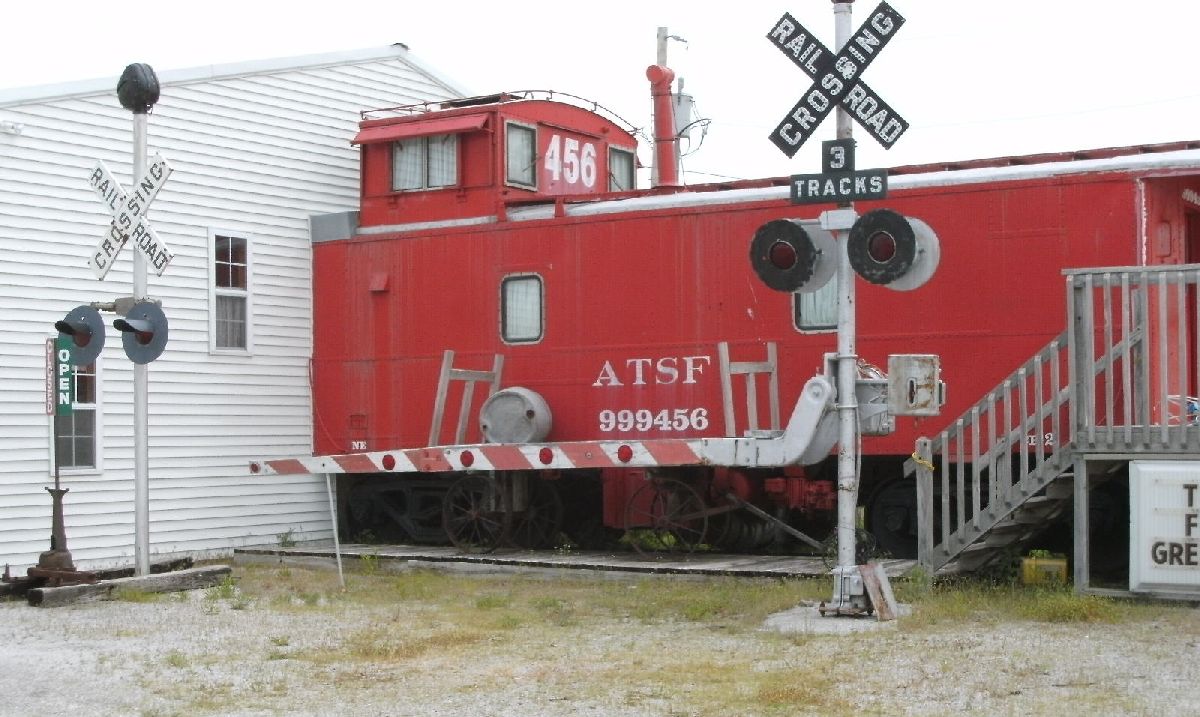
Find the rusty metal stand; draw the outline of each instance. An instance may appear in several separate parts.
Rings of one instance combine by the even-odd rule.
[[[55,468],[55,488],[45,488],[52,496],[52,531],[50,539],[50,549],[40,554],[38,564],[28,569],[26,578],[13,578],[6,564],[2,581],[11,585],[9,592],[22,594],[33,588],[95,583],[99,580],[94,572],[77,570],[74,565],[72,556],[67,548],[63,506],[63,497],[70,489],[61,488],[57,462]]]

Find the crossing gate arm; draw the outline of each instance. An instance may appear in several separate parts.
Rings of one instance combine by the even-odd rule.
[[[508,444],[497,443],[439,446],[371,452],[256,460],[249,463],[249,473],[255,476],[342,473],[428,473],[499,470],[556,470],[586,468],[636,468],[697,465],[752,467],[795,465],[811,441],[820,418],[832,405],[833,387],[824,376],[814,376],[806,384],[792,413],[786,430],[774,437],[621,440]]]

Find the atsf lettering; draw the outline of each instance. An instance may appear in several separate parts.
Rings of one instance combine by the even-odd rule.
[[[711,365],[711,356],[685,356],[681,357],[639,358],[628,359],[622,364],[606,360],[602,366],[598,376],[592,385],[596,387],[622,386],[627,385],[637,386],[650,384],[669,385],[677,383],[688,384],[696,384],[698,376],[702,375],[706,366]]]

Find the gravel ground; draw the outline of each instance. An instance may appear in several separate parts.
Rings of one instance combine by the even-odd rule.
[[[217,600],[211,590],[177,594],[151,602],[117,601],[38,610],[19,602],[0,603],[0,715],[519,715],[523,717],[581,715],[621,717],[750,714],[958,715],[964,713],[1030,715],[1200,715],[1200,611],[1181,605],[1149,620],[1062,624],[1007,622],[898,623],[895,628],[841,636],[785,635],[722,624],[720,620],[640,620],[612,615],[477,633],[447,623],[434,607],[412,602],[304,606],[324,599],[301,595],[286,603],[228,596]],[[363,647],[362,637],[387,631],[402,638]]]

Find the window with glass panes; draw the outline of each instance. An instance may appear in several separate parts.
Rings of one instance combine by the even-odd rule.
[[[458,134],[445,134],[409,138],[393,143],[392,190],[397,191],[408,191],[453,186],[457,184],[457,163]]]
[[[95,363],[84,366],[72,367],[75,397],[70,416],[54,416],[55,457],[59,468],[96,468],[96,424],[97,378]]]
[[[609,148],[609,191],[627,191],[635,189],[635,164],[633,152],[617,148]]]
[[[246,238],[218,235],[214,238],[214,347],[218,349],[248,349],[248,275],[249,271],[248,244]]]
[[[793,294],[794,299],[794,318],[796,328],[802,331],[821,331],[836,330],[837,324],[838,280],[835,276],[816,292]]]
[[[536,275],[516,275],[504,278],[501,287],[501,336],[504,341],[510,343],[520,343],[535,342],[541,339],[544,330],[543,301],[543,287],[541,278]]]
[[[508,183],[528,187],[534,187],[536,183],[535,161],[536,157],[536,129],[530,126],[509,122],[506,126],[506,179]]]

